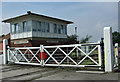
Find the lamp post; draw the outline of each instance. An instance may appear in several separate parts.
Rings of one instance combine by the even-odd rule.
[[[77,27],[75,27],[75,29],[76,41],[77,43]]]
[[[75,27],[75,31],[76,39],[76,44],[78,42],[77,39],[77,27]],[[77,59],[78,57],[78,49],[76,49]]]

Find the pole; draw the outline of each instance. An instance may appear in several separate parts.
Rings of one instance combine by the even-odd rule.
[[[7,39],[4,39],[3,42],[3,64],[7,64],[7,47],[8,43]]]
[[[43,54],[44,50],[44,46],[42,45],[40,45],[41,51],[40,49],[41,55],[41,65],[44,66]]]
[[[98,45],[98,51],[99,63],[100,66],[102,65],[102,61],[101,52],[101,47],[102,46]],[[99,67],[99,69],[101,69],[103,68]],[[97,42],[100,43],[100,41]]]
[[[77,42],[77,27],[75,27],[75,31],[76,39],[76,44]]]
[[[104,44],[105,58],[105,72],[112,72],[113,70],[113,49],[112,36],[112,28],[110,27],[105,27],[104,30]]]
[[[105,63],[104,58],[105,60],[104,55],[104,41],[103,43],[104,38],[101,38],[101,42],[102,54],[102,61],[103,67],[103,71],[105,71]]]

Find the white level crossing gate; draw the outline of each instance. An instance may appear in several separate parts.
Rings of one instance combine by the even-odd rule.
[[[44,48],[43,49],[46,54],[46,56],[48,56],[46,60],[45,59],[43,65],[46,66],[65,66],[78,67],[93,66],[101,66],[101,53],[97,53],[101,51],[100,49],[102,49],[100,47],[99,43],[94,44],[94,43],[89,44],[91,43],[87,44],[83,44],[83,45],[81,44],[67,45],[51,46],[44,46]],[[88,48],[91,47],[91,49],[88,49],[87,53],[85,50],[87,49],[83,50],[82,47],[84,48]],[[53,60],[54,63],[50,62],[50,60]],[[99,50],[98,48],[99,48],[100,48]]]
[[[16,48],[12,48],[8,47],[8,60],[9,62],[13,62],[19,64],[28,64],[33,65],[50,66],[62,66],[77,67],[94,66],[101,67],[102,63],[101,52],[100,42],[96,43],[82,44],[66,45],[50,46],[45,46],[41,45],[40,47],[28,47]],[[42,52],[44,52],[45,56],[45,59],[43,60],[42,61],[43,55],[39,55],[40,53],[43,54]],[[39,56],[41,56],[41,60],[40,58]]]

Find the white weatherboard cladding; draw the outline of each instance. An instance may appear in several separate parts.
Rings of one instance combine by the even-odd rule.
[[[40,37],[53,38],[67,38],[67,35],[61,34],[47,33],[38,32],[34,32],[30,31],[32,32],[26,32],[17,34],[11,35],[11,39],[16,39],[20,38],[18,39],[22,38],[35,37]]]
[[[11,33],[11,39],[15,39],[22,38],[32,37],[32,31],[28,32],[27,32],[15,34],[12,35]]]

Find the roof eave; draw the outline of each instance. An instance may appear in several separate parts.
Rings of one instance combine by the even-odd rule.
[[[67,24],[71,24],[75,22],[64,20],[57,18],[55,18],[47,16],[37,14],[33,13],[29,13],[24,15],[23,15],[11,18],[4,20],[1,22],[10,23],[10,21],[11,21],[17,18],[25,16],[32,15],[40,16],[53,19],[66,22]]]

